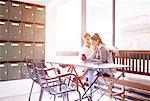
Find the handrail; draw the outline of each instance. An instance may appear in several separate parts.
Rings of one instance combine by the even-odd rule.
[[[123,52],[134,53],[141,53],[144,54],[142,53],[146,54],[150,54],[150,50],[119,50],[119,52]]]

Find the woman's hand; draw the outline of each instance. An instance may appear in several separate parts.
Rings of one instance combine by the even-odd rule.
[[[109,51],[116,54],[117,56],[119,53],[119,51],[117,47],[112,47],[114,48],[109,50]]]
[[[94,48],[94,53],[96,53],[98,49],[95,45]]]

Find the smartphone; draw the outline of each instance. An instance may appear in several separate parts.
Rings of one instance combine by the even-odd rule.
[[[84,61],[88,60],[87,59],[85,54],[82,54],[81,60],[82,59]]]

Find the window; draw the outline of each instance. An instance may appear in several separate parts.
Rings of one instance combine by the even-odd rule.
[[[59,55],[68,55],[66,54],[73,55],[77,55],[78,52],[81,47],[81,0],[53,0],[53,1],[47,4],[46,7],[46,44],[46,59],[48,59],[54,56]]]
[[[150,34],[150,14],[150,1],[148,0],[116,0],[116,45],[119,49],[132,50],[146,50],[150,49],[150,40],[149,42]]]
[[[68,2],[58,7],[57,8],[56,25],[56,51],[68,51],[72,52],[75,51],[79,51],[79,50],[81,47],[81,37],[80,39],[81,35],[81,0],[69,0]]]
[[[112,0],[87,0],[87,10],[86,8],[87,14],[86,16],[87,20],[87,27],[86,25],[87,33],[88,31],[91,35],[95,33],[95,32],[99,33],[102,38],[103,42],[108,46],[111,46],[112,44]]]

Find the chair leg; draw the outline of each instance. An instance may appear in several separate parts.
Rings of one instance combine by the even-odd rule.
[[[63,94],[63,101],[67,101],[65,100],[69,101],[67,99],[67,93],[63,93],[62,96]]]
[[[69,98],[68,93],[64,93],[63,95],[62,93],[63,101],[69,101]]]
[[[32,83],[32,84],[29,96],[28,101],[32,100],[31,99],[31,95],[33,88],[34,84],[34,80]]]
[[[67,92],[66,98],[67,96],[67,101],[69,101],[69,97]]]
[[[75,100],[76,101],[81,101],[81,93],[78,91],[77,91],[79,95],[79,99]]]
[[[56,95],[54,95],[54,101],[56,100]]]
[[[79,101],[81,101],[81,94],[78,90],[79,96]]]
[[[40,101],[42,100],[42,98],[44,90],[41,88],[39,100]]]
[[[65,94],[62,94],[63,101],[65,101]]]

